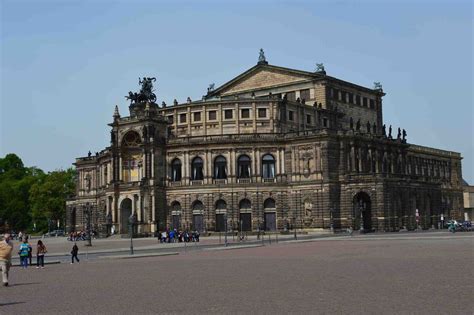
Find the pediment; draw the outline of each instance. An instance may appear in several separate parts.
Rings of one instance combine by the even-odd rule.
[[[277,86],[299,82],[303,82],[313,78],[308,75],[292,73],[288,71],[284,71],[273,69],[264,68],[262,69],[258,69],[246,75],[222,90],[219,94],[223,95],[232,94],[252,90],[262,89]]]

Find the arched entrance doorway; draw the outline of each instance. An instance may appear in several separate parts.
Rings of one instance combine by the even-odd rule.
[[[226,217],[227,205],[225,201],[221,199],[216,202],[215,208],[216,214],[216,222],[215,231],[218,232],[224,232],[226,228]]]
[[[70,231],[68,232],[75,232],[76,230],[76,208],[74,207],[71,212],[70,223]]]
[[[193,203],[192,207],[193,215],[193,230],[197,230],[199,232],[203,232],[204,228],[203,217],[204,204],[200,201],[198,200]]]
[[[121,234],[128,234],[129,232],[129,217],[131,216],[132,212],[132,200],[128,198],[126,198],[121,202],[120,207],[120,216],[121,220],[120,231]]]
[[[240,201],[239,206],[240,215],[239,219],[240,223],[240,227],[241,231],[251,231],[252,229],[252,217],[251,210],[252,212],[251,204],[250,200],[246,199],[244,199]]]
[[[181,219],[181,206],[179,202],[176,201],[172,203],[171,208],[171,229],[175,229],[178,230],[180,229]]]
[[[356,226],[361,232],[368,232],[372,230],[371,209],[371,201],[370,197],[367,193],[363,192],[359,192],[354,196],[353,201],[354,214]]]
[[[275,200],[271,198],[269,198],[264,201],[264,225],[265,231],[276,231],[276,211]]]

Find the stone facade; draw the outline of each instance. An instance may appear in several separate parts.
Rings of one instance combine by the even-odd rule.
[[[458,218],[463,207],[460,154],[411,144],[396,132],[386,136],[382,116],[383,90],[366,88],[328,76],[325,72],[307,72],[269,65],[265,62],[257,65],[215,90],[211,90],[202,100],[169,106],[152,103],[134,103],[129,106],[130,116],[120,117],[117,107],[113,117],[110,146],[94,155],[78,158],[75,163],[78,173],[76,198],[67,202],[67,218],[69,230],[84,229],[86,208],[92,208],[91,222],[94,229],[104,234],[109,233],[112,226],[120,233],[128,233],[128,218],[133,214],[137,222],[137,233],[150,233],[168,228],[193,229],[204,231],[222,231],[226,226],[232,230],[284,230],[291,226],[303,229],[343,229],[351,226],[356,229],[394,231],[404,228],[413,229],[417,224],[425,228],[437,227],[441,216]]]

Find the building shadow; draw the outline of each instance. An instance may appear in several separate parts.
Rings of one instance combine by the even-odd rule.
[[[21,283],[9,284],[10,287],[21,286],[26,285],[30,285],[41,284],[38,282],[32,282],[30,283]]]
[[[0,303],[0,307],[3,306],[7,306],[11,305],[22,304],[26,302],[10,302],[8,303]]]

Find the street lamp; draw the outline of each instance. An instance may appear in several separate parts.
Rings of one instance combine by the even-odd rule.
[[[359,229],[360,234],[363,234],[365,232],[364,225],[364,219],[363,214],[364,208],[364,204],[362,200],[360,200],[359,203],[360,219],[360,231]]]
[[[86,216],[86,220],[87,238],[87,242],[86,246],[92,246],[91,241],[91,207],[89,203],[87,201],[85,211]]]
[[[133,229],[136,222],[136,220],[134,214],[132,213],[129,218],[128,221],[129,221],[129,225],[130,243],[130,255],[134,255],[133,242]]]
[[[331,207],[330,210],[330,230],[332,234],[334,231],[333,216],[333,207]]]
[[[296,217],[293,217],[293,225],[294,235],[294,239],[297,240],[297,236],[296,225]]]
[[[224,214],[225,226],[225,244],[226,248],[228,246],[227,239],[227,231],[228,227],[227,218],[227,210]]]
[[[112,216],[110,212],[106,215],[106,216],[107,236],[111,235],[112,218]]]

